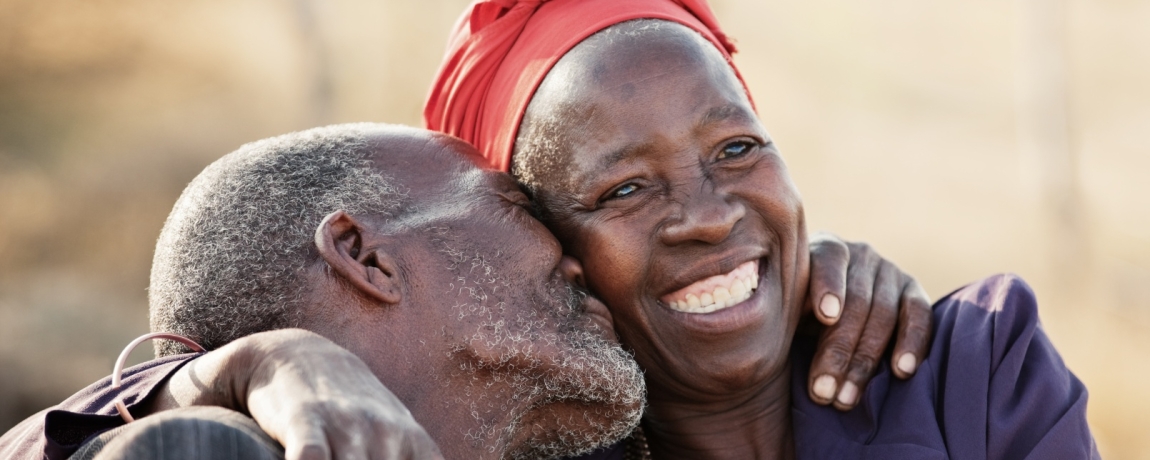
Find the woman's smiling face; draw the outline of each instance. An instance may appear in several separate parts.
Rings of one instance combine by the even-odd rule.
[[[801,201],[780,157],[729,65],[712,45],[695,32],[677,24],[646,20],[619,24],[584,41],[561,59],[535,94],[516,142],[516,174],[534,193],[546,222],[561,240],[567,252],[582,262],[585,284],[611,308],[618,333],[647,372],[651,399],[665,392],[701,398],[749,390],[783,374],[807,282],[808,255]]]

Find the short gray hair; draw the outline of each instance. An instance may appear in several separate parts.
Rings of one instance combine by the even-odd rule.
[[[314,231],[326,215],[341,208],[351,214],[395,217],[407,195],[374,165],[367,137],[388,125],[352,124],[316,128],[250,143],[212,163],[188,185],[174,207],[161,232],[154,255],[149,292],[151,330],[178,333],[197,341],[210,350],[252,333],[298,325],[308,285],[301,278],[306,267],[318,258],[314,243]],[[155,343],[157,357],[188,351],[180,344],[166,340]]]

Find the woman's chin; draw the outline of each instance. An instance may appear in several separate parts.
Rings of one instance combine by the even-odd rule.
[[[652,377],[652,366],[662,368],[667,376],[686,386],[703,393],[734,392],[760,386],[785,369],[791,341],[795,328],[795,315],[789,314],[777,283],[771,283],[766,290],[761,286],[747,299],[734,305],[708,313],[691,313],[673,310],[663,305],[659,305],[660,312],[657,316],[663,333],[658,333],[665,340],[658,340],[661,356],[649,360],[637,355],[641,365],[648,370],[648,378]]]

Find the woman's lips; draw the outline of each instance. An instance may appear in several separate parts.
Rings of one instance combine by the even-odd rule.
[[[593,296],[588,295],[584,297],[584,310],[588,318],[601,329],[605,337],[612,342],[618,343],[618,337],[613,325],[613,317],[608,309],[603,303]]]
[[[728,273],[709,277],[695,282],[684,288],[662,297],[661,302],[674,310],[686,313],[697,314],[705,314],[725,309],[749,299],[758,286],[759,263],[757,259],[743,263]]]

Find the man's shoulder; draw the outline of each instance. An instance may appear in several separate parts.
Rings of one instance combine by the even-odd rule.
[[[123,423],[114,406],[115,401],[122,400],[130,411],[139,416],[137,407],[173,372],[198,355],[188,354],[167,357],[149,361],[125,370],[120,389],[112,388],[110,375],[77,392],[59,404],[35,414],[0,436],[0,459],[49,459],[66,458],[89,438]]]
[[[44,445],[45,439],[43,435],[44,421],[46,414],[53,408],[47,408],[27,418],[0,436],[0,459],[41,459],[44,455]]]

